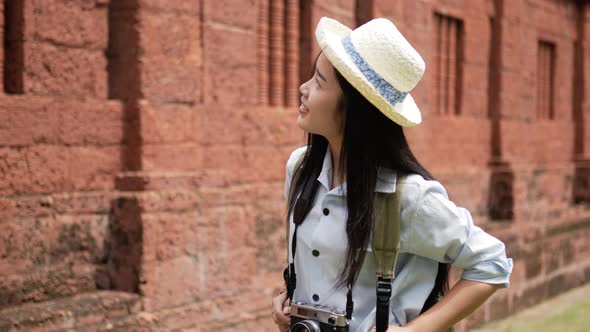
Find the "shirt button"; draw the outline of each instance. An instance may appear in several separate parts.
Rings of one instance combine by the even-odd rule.
[[[313,250],[312,253],[313,256],[318,257],[320,253],[319,252],[318,250]]]
[[[312,299],[313,297],[313,300],[317,302],[318,300],[319,302],[319,296],[317,294],[313,294]]]
[[[323,209],[323,213],[325,216],[329,215],[329,209],[325,208]]]

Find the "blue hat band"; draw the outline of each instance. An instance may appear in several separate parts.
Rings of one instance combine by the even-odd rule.
[[[347,53],[364,76],[373,86],[377,91],[386,101],[392,105],[403,102],[409,92],[402,92],[398,90],[380,76],[362,57],[357,51],[351,41],[350,35],[341,40]]]

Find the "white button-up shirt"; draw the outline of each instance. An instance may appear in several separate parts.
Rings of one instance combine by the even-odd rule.
[[[417,317],[434,285],[439,262],[449,263],[464,270],[461,278],[509,287],[509,274],[512,270],[512,259],[506,258],[504,244],[475,225],[469,212],[450,201],[445,189],[438,181],[426,180],[421,175],[413,174],[405,178],[401,200],[400,251],[396,266],[396,276],[392,283],[392,295],[390,305],[390,324],[402,326]],[[345,311],[347,289],[334,287],[345,263],[348,241],[346,230],[346,182],[330,190],[332,166],[330,151],[328,147],[323,163],[323,168],[317,179],[320,183],[312,209],[298,229],[295,263],[297,278],[294,301],[325,305]],[[365,260],[353,290],[354,310],[349,331],[366,331],[375,325],[376,297],[376,280],[374,256],[369,244]],[[396,171],[379,168],[375,192],[393,193],[396,188]],[[285,198],[288,197],[294,167],[298,159],[304,154],[306,147],[300,147],[292,153],[287,163],[287,173],[285,185]],[[295,226],[291,214],[289,228],[289,261],[292,262],[291,243]]]

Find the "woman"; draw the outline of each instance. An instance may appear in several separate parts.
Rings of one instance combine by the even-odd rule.
[[[375,261],[371,248],[375,192],[393,193],[398,181],[402,182],[400,248],[390,302],[389,331],[443,331],[471,313],[499,288],[508,286],[513,261],[506,257],[503,243],[475,226],[468,211],[450,201],[444,188],[417,161],[407,144],[402,129],[421,123],[420,111],[409,93],[422,77],[425,66],[423,60],[388,19],[375,19],[352,31],[335,20],[323,17],[318,24],[315,36],[322,50],[316,61],[312,78],[300,86],[301,100],[297,125],[308,133],[308,145],[294,150],[287,163],[285,196],[288,201],[289,235],[289,257],[297,276],[293,300],[345,309],[350,289],[354,305],[349,325],[350,331],[372,331],[375,325],[376,295]],[[285,291],[273,299],[273,319],[281,331],[288,331],[290,323],[290,302]],[[293,209],[306,184],[313,184],[313,197],[301,220],[293,221]],[[439,300],[448,278],[448,264],[464,269],[461,279]],[[295,258],[292,249],[292,241],[296,241]]]

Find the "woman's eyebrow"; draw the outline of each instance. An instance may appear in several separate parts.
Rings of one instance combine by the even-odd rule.
[[[317,68],[316,67],[316,72],[321,79],[325,82],[327,83],[327,81],[325,77],[321,74]]]

